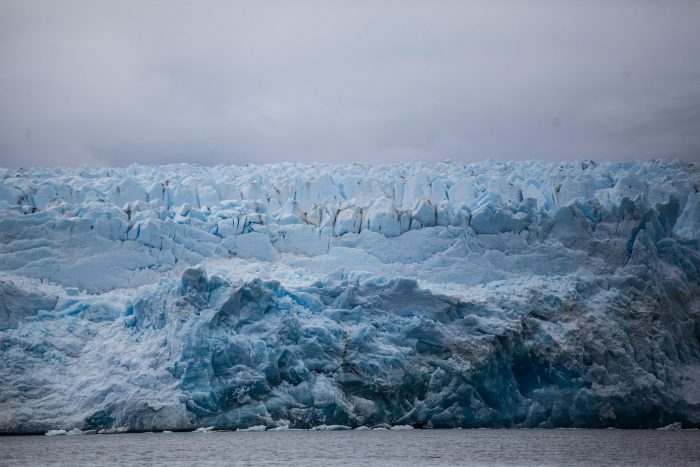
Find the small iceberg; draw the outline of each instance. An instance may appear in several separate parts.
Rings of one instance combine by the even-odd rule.
[[[681,422],[675,422],[666,426],[658,428],[657,430],[664,431],[677,431],[682,430],[682,426]]]
[[[196,433],[206,433],[214,431],[215,427],[216,426],[212,426],[208,427],[200,427],[193,431]]]
[[[68,436],[77,435],[84,435],[95,434],[98,432],[95,430],[87,430],[83,431],[78,428],[74,428],[70,430],[58,429],[60,430],[48,430],[45,434],[45,436],[55,436],[70,435]]]
[[[311,428],[311,431],[334,431],[351,430],[351,427],[344,425],[320,425],[315,427]]]
[[[98,431],[97,430],[97,434],[109,434],[124,433],[128,432],[128,427],[126,426],[121,426],[123,427],[109,428],[102,429]]]
[[[413,430],[414,428],[413,426],[409,425],[396,425],[391,427],[391,430]]]
[[[237,431],[247,432],[248,431],[266,431],[267,427],[264,425],[258,425],[254,426],[242,429],[238,429]]]

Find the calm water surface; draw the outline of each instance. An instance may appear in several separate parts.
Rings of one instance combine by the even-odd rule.
[[[700,431],[574,430],[415,430],[411,431],[277,432],[241,432],[125,434],[46,437],[42,436],[0,437],[0,465],[103,465],[107,464],[176,466],[183,465],[344,465],[587,465],[700,465]]]

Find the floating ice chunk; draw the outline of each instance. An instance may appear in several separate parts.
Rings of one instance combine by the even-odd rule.
[[[239,431],[246,432],[251,431],[266,431],[267,429],[268,428],[264,425],[256,425],[246,428],[236,430]]]
[[[657,430],[666,431],[677,431],[682,430],[682,426],[681,422],[675,422],[670,424],[663,427],[658,428]]]
[[[395,425],[391,427],[391,430],[412,430],[415,428],[411,425]]]
[[[63,429],[58,429],[60,430],[48,430],[45,434],[45,436],[57,436],[66,435],[68,434],[67,430]]]
[[[126,425],[121,427],[111,428],[107,428],[101,429],[97,431],[97,434],[110,434],[125,433],[129,431],[129,429]]]
[[[194,431],[194,432],[199,433],[205,433],[212,432],[214,431],[216,427],[214,426],[210,426],[208,427],[200,427],[195,430]]]

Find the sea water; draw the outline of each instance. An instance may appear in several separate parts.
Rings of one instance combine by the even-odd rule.
[[[445,430],[316,432],[312,431],[175,433],[153,433],[69,436],[0,436],[0,465],[103,465],[107,464],[176,466],[181,465],[259,465],[263,466],[296,465],[460,465],[700,465],[700,431],[593,430],[581,429],[540,430],[505,429],[501,430]]]

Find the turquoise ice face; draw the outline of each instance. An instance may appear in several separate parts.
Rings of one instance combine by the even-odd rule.
[[[489,161],[477,164],[309,166],[287,165],[206,168],[195,166],[131,167],[123,169],[1,170],[0,175],[0,392],[3,396],[0,431],[29,432],[71,428],[125,430],[341,425],[346,426],[423,423],[433,427],[520,426],[655,427],[679,421],[688,426],[700,425],[700,407],[695,388],[700,381],[699,284],[700,179],[693,165],[676,162],[577,163],[556,165],[539,162],[503,163]]]

